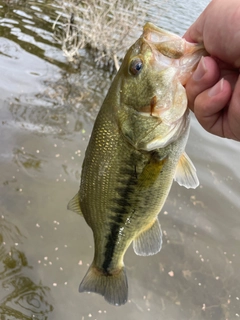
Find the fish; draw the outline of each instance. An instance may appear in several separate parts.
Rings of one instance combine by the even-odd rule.
[[[136,254],[142,256],[148,256],[156,254],[162,249],[162,232],[158,217],[169,193],[173,180],[177,181],[179,185],[189,188],[196,188],[199,184],[195,167],[185,152],[185,147],[189,136],[190,120],[187,97],[184,86],[201,58],[206,52],[203,45],[190,43],[177,35],[159,28],[148,21],[143,28],[143,33],[127,52],[98,113],[86,151],[82,167],[80,187],[79,191],[69,202],[68,209],[82,215],[93,233],[94,243],[94,255],[92,263],[89,268],[79,287],[79,292],[94,292],[104,296],[105,300],[111,304],[118,306],[125,304],[128,299],[128,284],[124,261],[125,252],[132,243]]]

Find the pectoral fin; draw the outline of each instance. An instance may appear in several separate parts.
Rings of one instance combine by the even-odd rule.
[[[153,255],[157,253],[161,250],[162,244],[162,233],[161,229],[160,224],[157,218],[156,218],[155,222],[152,224],[150,228],[145,231],[142,232],[138,237],[134,239],[133,244],[133,248],[136,254],[139,255],[144,256]]]
[[[183,153],[178,163],[175,174],[174,179],[178,184],[187,188],[194,188],[194,189],[199,185],[199,181],[196,172],[196,170],[192,162],[185,152]]]
[[[83,215],[81,211],[79,199],[79,193],[77,193],[69,202],[67,206],[67,209],[72,211],[78,214]]]

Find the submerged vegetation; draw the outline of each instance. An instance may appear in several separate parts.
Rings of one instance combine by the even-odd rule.
[[[79,59],[80,55],[80,50],[84,48],[89,48],[93,54],[95,62],[100,66],[107,65],[115,65],[118,70],[118,62],[123,56],[126,50],[133,42],[138,37],[144,23],[146,15],[146,4],[142,5],[139,0],[85,0],[81,1],[71,0],[57,0],[59,6],[61,10],[53,27],[55,31],[55,38],[61,43],[64,54],[70,61],[75,61]]]

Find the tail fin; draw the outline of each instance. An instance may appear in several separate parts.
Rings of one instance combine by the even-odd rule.
[[[92,264],[82,281],[79,287],[79,292],[94,292],[104,296],[105,300],[114,305],[119,306],[126,303],[128,298],[128,285],[127,280],[126,273],[123,266],[118,273],[114,274],[105,274],[100,271],[95,267]]]

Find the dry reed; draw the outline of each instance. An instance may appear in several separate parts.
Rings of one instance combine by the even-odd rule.
[[[134,41],[140,33],[146,16],[146,3],[143,7],[138,0],[85,0],[81,1],[71,0],[57,0],[61,11],[54,25],[55,32],[55,36],[61,44],[65,56],[71,61],[79,57],[80,49],[86,48],[90,48],[94,55],[95,62],[101,65],[105,65],[113,62],[118,70],[118,62],[123,56],[126,50]]]

